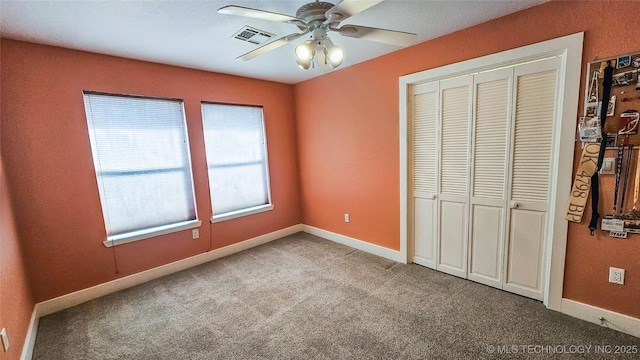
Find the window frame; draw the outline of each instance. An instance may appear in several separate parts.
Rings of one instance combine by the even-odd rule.
[[[87,133],[89,137],[93,168],[100,199],[101,210],[103,218],[106,235],[106,240],[102,241],[105,247],[110,247],[172,233],[200,227],[202,223],[198,216],[197,201],[195,189],[195,181],[193,173],[193,167],[188,129],[184,104],[184,99],[176,98],[139,95],[114,93],[86,90],[82,91],[84,109],[87,127]],[[178,102],[181,108],[181,120],[184,131],[184,137],[187,165],[186,163],[185,170],[190,178],[190,188],[193,200],[194,218],[171,223],[133,230],[127,231],[119,234],[109,235],[109,230],[107,227],[106,215],[99,184],[100,180],[98,175],[100,171],[96,167],[96,162],[93,158],[94,146],[91,133],[93,128],[90,124],[92,121],[86,106],[86,97],[91,95],[106,96],[110,96],[118,98],[125,98],[155,100]]]
[[[270,174],[269,158],[268,149],[266,124],[263,105],[242,104],[208,101],[201,101],[201,113],[203,129],[203,135],[205,150],[205,162],[206,160],[210,200],[210,208],[212,215],[210,219],[210,223],[216,223],[269,211],[274,210],[274,205],[272,200]],[[205,132],[205,113],[204,108],[209,105],[216,105],[242,107],[257,108],[261,110],[261,121],[263,141],[264,165],[263,163],[267,199],[267,203],[227,212],[216,215],[214,211],[213,197],[211,191],[211,184],[212,180],[209,176],[210,165],[207,156],[206,146],[207,147]]]

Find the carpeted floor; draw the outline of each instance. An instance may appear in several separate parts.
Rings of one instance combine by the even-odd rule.
[[[389,359],[444,359],[553,358],[636,359],[640,350],[640,339],[548,310],[539,302],[415,265],[403,265],[304,233],[299,233],[252,249],[94,300],[42,318],[39,325],[33,359]],[[617,345],[636,350],[636,355],[602,354],[614,350]]]

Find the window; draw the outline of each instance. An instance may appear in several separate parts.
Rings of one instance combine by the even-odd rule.
[[[262,107],[232,105],[208,103],[202,103],[205,142],[213,216],[211,222],[220,221],[272,209],[270,198],[266,143]]]
[[[197,220],[187,134],[182,100],[116,95],[84,91],[84,100],[94,164],[107,233],[106,247],[198,226],[202,223]]]

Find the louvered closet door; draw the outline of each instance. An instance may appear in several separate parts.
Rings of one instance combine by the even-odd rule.
[[[436,268],[437,232],[437,220],[436,213],[437,207],[436,196],[437,192],[438,148],[438,82],[416,85],[413,92],[413,136],[412,140],[413,156],[414,224],[414,255],[413,262],[431,268]]]
[[[510,216],[509,237],[506,255],[506,272],[504,289],[518,294],[540,300],[543,300],[543,276],[545,244],[549,233],[547,224],[550,206],[550,176],[554,165],[552,159],[554,136],[554,121],[556,114],[556,99],[559,59],[555,58],[534,63],[517,66],[514,71],[515,97],[514,123],[512,137],[512,146],[510,200]]]
[[[472,132],[471,180],[469,250],[469,279],[502,289],[503,258],[506,227],[507,197],[507,182],[509,159],[509,124],[511,104],[511,88],[513,73],[513,67],[479,74],[474,77],[474,118]]]
[[[472,75],[440,82],[441,110],[441,141],[438,202],[439,200],[438,217],[439,234],[437,270],[461,277],[467,277],[467,230],[469,155]]]

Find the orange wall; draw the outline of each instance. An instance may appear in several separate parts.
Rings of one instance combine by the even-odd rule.
[[[13,198],[16,221],[36,302],[45,300],[188,257],[300,223],[301,219],[297,150],[292,86],[288,85],[175,67],[3,39],[1,43],[2,87],[2,153]],[[184,99],[192,160],[198,215],[203,222],[199,239],[193,240],[189,230],[108,248],[101,244],[106,236],[92,161],[82,95],[82,90],[169,97]],[[211,225],[208,221],[211,215],[200,106],[200,100],[263,105],[269,152],[272,198],[275,210]],[[116,274],[114,256],[120,270]]]
[[[554,1],[411,47],[295,85],[296,111],[300,157],[300,173],[304,223],[393,249],[399,249],[399,180],[398,77],[578,32],[585,31],[583,65],[597,56],[602,58],[640,50],[640,29],[638,22],[640,3],[627,1],[611,2],[560,2]],[[640,235],[627,240],[613,240],[606,236],[590,237],[585,224],[570,224],[567,250],[564,297],[640,318]],[[621,286],[607,283],[609,266],[626,268],[626,284]],[[343,222],[343,213],[351,213],[351,223]],[[331,106],[317,107],[320,98]]]
[[[13,214],[3,198],[0,292],[2,323],[9,327],[13,351],[25,330],[34,301],[38,302],[302,222],[393,249],[399,249],[398,77],[400,76],[585,30],[583,64],[597,56],[606,57],[639,50],[638,2],[551,2],[292,86],[2,39],[1,44],[2,154],[8,184],[3,179],[3,195],[7,184],[13,201]],[[105,235],[82,102],[81,90],[90,90],[184,98],[185,102],[199,216],[203,223],[198,240],[192,240],[189,230],[107,249],[102,245]],[[268,142],[274,211],[209,225],[210,209],[200,112],[200,100],[264,105]],[[640,237],[615,241],[606,236],[588,237],[585,223],[569,225],[564,297],[640,318]],[[610,265],[627,269],[625,286],[607,284],[607,269]],[[14,288],[23,300],[9,302],[4,299],[14,297]],[[343,213],[351,213],[351,224],[343,223]],[[318,106],[318,99],[330,101],[331,106]],[[28,274],[33,292],[33,301],[26,282]],[[114,255],[120,271],[115,272]],[[605,192],[612,185],[605,181]]]
[[[8,353],[3,353],[1,349],[2,359],[15,360],[19,359],[21,354],[28,328],[31,315],[34,307],[34,303],[29,285],[26,268],[24,263],[13,214],[10,193],[5,177],[3,164],[0,160],[0,327],[5,327],[9,338],[10,345]]]

